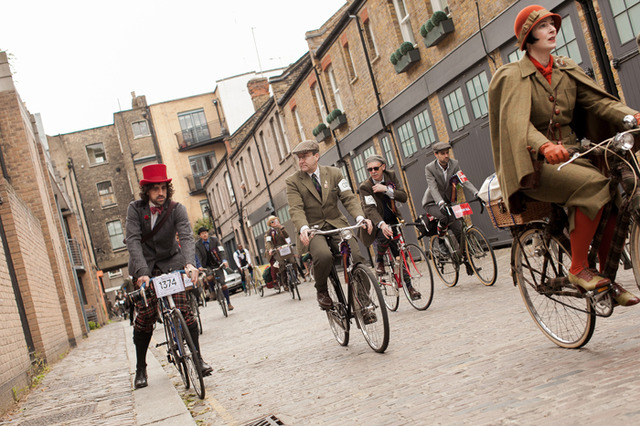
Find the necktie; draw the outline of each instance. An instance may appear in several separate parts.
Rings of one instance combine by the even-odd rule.
[[[311,175],[312,181],[314,185],[314,186],[320,195],[320,196],[322,195],[322,191],[321,186],[315,173]]]
[[[150,209],[151,214],[161,214],[163,210],[163,207],[161,206],[159,207],[151,206]]]

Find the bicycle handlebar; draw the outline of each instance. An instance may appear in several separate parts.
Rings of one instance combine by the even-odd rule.
[[[339,233],[343,231],[349,230],[350,231],[354,229],[361,228],[364,223],[364,220],[359,222],[355,225],[329,230],[325,230],[325,231],[315,228],[310,228],[310,234],[313,235],[331,235]]]

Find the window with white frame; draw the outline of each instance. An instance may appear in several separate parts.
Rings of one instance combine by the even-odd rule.
[[[349,76],[351,80],[355,79],[357,76],[356,70],[355,69],[355,65],[348,43],[345,43],[343,46],[344,59],[345,63]]]
[[[623,44],[634,39],[640,32],[640,1],[636,0],[609,0],[612,9],[613,17],[620,40],[621,44]]]
[[[108,276],[110,280],[115,278],[120,277],[123,275],[122,268],[111,271],[108,271]]]
[[[208,218],[209,216],[210,208],[208,200],[204,199],[206,200],[200,200],[199,202],[202,214],[202,215],[204,218]]]
[[[264,152],[264,157],[266,160],[269,172],[273,170],[273,167],[268,148],[267,147],[266,140],[264,136],[264,132],[262,130],[259,134],[260,141],[262,146],[263,154]]]
[[[106,181],[97,183],[97,189],[101,205],[101,207],[106,207],[111,206],[116,204],[116,200],[113,187],[111,181]]]
[[[393,0],[393,3],[398,21],[403,40],[415,44],[415,40],[414,38],[410,20],[410,15],[408,11],[404,0]]]
[[[461,88],[459,88],[443,98],[447,114],[452,131],[456,131],[462,128],[466,125],[470,123],[469,117],[463,96]]]
[[[216,183],[216,193],[218,202],[219,210],[220,212],[224,212],[226,208],[226,205],[223,201],[220,189],[219,184]]]
[[[244,162],[244,158],[240,157],[237,163],[236,164],[238,168],[240,176],[242,180],[241,185],[242,190],[243,188],[243,193],[246,194],[251,191],[250,190],[246,169]]]
[[[235,194],[233,190],[232,182],[230,176],[228,172],[224,172],[224,178],[226,183],[229,197],[230,201],[230,205],[236,202]]]
[[[282,223],[287,222],[289,219],[290,221],[289,207],[290,206],[286,205],[285,206],[281,208],[276,211],[276,215],[279,219],[281,224]]]
[[[426,109],[414,117],[414,124],[417,132],[418,138],[419,143],[421,148],[425,148],[435,142],[435,136],[433,127],[429,117],[428,111]]]
[[[180,113],[178,115],[179,122],[181,127],[183,140],[188,145],[194,144],[200,142],[210,139],[210,134],[203,107],[196,110]]]
[[[384,136],[381,140],[381,143],[386,161],[389,168],[393,167],[395,164],[394,156],[392,150],[390,140],[388,136]]]
[[[398,129],[398,137],[403,154],[405,158],[409,157],[414,154],[417,150],[414,133],[410,121],[408,121],[402,125]]]
[[[146,120],[141,120],[143,121],[131,122],[134,139],[136,138],[150,136],[150,133],[148,124]]]
[[[368,175],[365,162],[368,157],[375,154],[375,149],[372,145],[371,147],[369,147],[360,154],[353,159],[353,165],[354,171],[356,175],[356,179],[358,184],[362,183],[363,181],[367,179]]]
[[[280,139],[282,143],[285,156],[290,153],[289,142],[287,136],[286,130],[282,120],[282,115],[277,112],[276,110],[275,114],[276,118],[276,125]]]
[[[189,161],[191,168],[193,176],[197,179],[204,176],[217,165],[217,162],[215,152],[211,152],[192,156],[189,156]]]
[[[273,136],[276,147],[276,152],[277,150],[279,160],[282,161],[284,157],[284,153],[282,149],[279,137],[276,131],[274,118],[273,117],[269,119],[269,125],[271,132]]]
[[[369,54],[370,60],[376,59],[379,55],[378,49],[375,40],[371,25],[371,20],[367,19],[363,24],[364,33],[367,49]]]
[[[111,246],[114,251],[125,247],[124,238],[124,233],[122,225],[120,220],[114,220],[106,223],[108,233],[110,241]]]
[[[486,71],[483,71],[470,80],[466,82],[467,91],[469,96],[474,116],[477,119],[488,114],[488,92],[489,84]]]
[[[252,173],[254,180],[254,185],[258,187],[260,183],[258,179],[257,169],[254,157],[252,153],[252,150],[250,146],[247,150],[247,154],[251,161],[251,166]]]
[[[520,50],[519,48],[516,48],[516,50],[508,55],[508,62],[510,63],[519,61],[525,54],[525,52]]]
[[[96,143],[89,145],[85,146],[90,166],[91,165],[97,165],[101,164],[106,163],[107,159],[106,158],[106,154],[102,143]]]
[[[326,118],[327,114],[328,114],[324,104],[322,96],[319,85],[317,82],[313,87],[312,89],[314,93],[317,103],[322,122],[326,124],[327,124]]]
[[[450,12],[449,10],[448,1],[448,0],[431,0],[431,4],[433,11],[433,12],[438,11],[444,11],[448,16]]]
[[[562,21],[563,25],[556,35],[556,48],[550,53],[555,56],[568,56],[578,64],[582,64],[582,59],[570,15],[566,15]],[[637,18],[640,19],[640,0],[636,0],[637,5],[636,10]],[[638,28],[640,31],[640,24],[638,24]]]
[[[326,70],[327,74],[328,74],[330,83],[334,96],[335,103],[337,108],[344,112],[344,111],[340,96],[339,89],[335,75],[332,65],[329,65]]]
[[[296,122],[297,129],[298,135],[299,140],[304,140],[306,139],[303,126],[302,123],[297,107],[292,108],[292,113]]]

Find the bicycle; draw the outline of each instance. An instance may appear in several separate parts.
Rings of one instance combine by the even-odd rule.
[[[180,310],[176,308],[172,295],[186,290],[183,282],[189,280],[183,271],[174,271],[151,279],[161,313],[166,342],[157,343],[156,347],[166,345],[168,362],[174,364],[178,370],[186,389],[192,387],[200,399],[204,399],[205,389],[200,355],[195,347],[185,320]],[[145,286],[131,293],[134,300],[140,299],[144,301],[145,306],[148,306]]]
[[[474,273],[484,286],[492,286],[497,280],[497,263],[493,249],[484,235],[477,227],[468,224],[464,217],[473,213],[468,202],[448,206],[452,212],[462,225],[462,250],[456,238],[448,227],[444,231],[444,235],[432,235],[430,239],[430,256],[437,274],[446,286],[453,287],[458,283],[460,266],[468,261]],[[484,210],[484,203],[478,198],[471,201],[477,201],[481,208],[481,215]],[[440,250],[434,249],[438,240]]]
[[[295,267],[293,263],[295,259],[291,261],[285,260],[284,257],[281,263],[285,263],[285,270],[280,272],[281,276],[285,289],[288,288],[293,300],[295,300],[297,294],[298,300],[302,300],[301,299],[298,287],[300,283]],[[293,245],[289,244],[285,244],[275,248],[282,256],[286,256],[292,253],[291,249]]]
[[[222,285],[219,281],[217,276],[216,271],[221,270],[226,266],[222,264],[216,268],[205,268],[207,280],[209,283],[209,277],[213,276],[213,291],[222,311],[224,317],[228,317],[228,309],[226,300],[222,289]]]
[[[252,289],[255,294],[259,293],[256,286],[256,282],[252,273],[249,273],[248,268],[248,266],[246,266],[241,268],[241,272],[245,278],[245,295],[250,296],[252,291]]]
[[[610,187],[615,190],[623,189],[621,206],[618,211],[617,227],[605,267],[602,275],[611,279],[612,283],[607,286],[590,291],[585,291],[569,283],[567,276],[571,263],[570,242],[564,229],[566,225],[566,214],[560,206],[538,203],[551,209],[547,220],[535,220],[512,226],[511,230],[514,238],[511,253],[511,264],[514,286],[518,287],[528,312],[542,333],[558,346],[570,349],[580,348],[588,343],[594,332],[597,317],[610,317],[616,305],[613,300],[620,288],[614,282],[625,240],[629,238],[630,257],[635,272],[640,266],[640,232],[637,225],[640,217],[637,207],[638,176],[640,176],[640,167],[635,156],[631,151],[633,144],[633,134],[640,133],[640,129],[633,129],[621,133],[598,144],[594,144],[584,152],[576,152],[566,164],[598,148],[603,148],[611,179]],[[590,255],[590,268],[594,265],[598,242],[593,243]],[[631,233],[626,232],[631,218],[633,222]],[[608,212],[604,211],[602,220],[605,224]]]
[[[411,225],[415,226],[419,224],[401,222],[390,226],[397,229],[397,233],[392,239],[397,242],[399,254],[398,259],[393,254],[391,248],[387,249],[384,258],[385,274],[379,276],[379,283],[386,307],[392,311],[397,311],[399,304],[399,288],[402,288],[407,299],[414,308],[421,311],[425,310],[430,306],[433,296],[434,282],[428,256],[418,245],[405,242],[402,230],[404,226]],[[420,293],[420,298],[414,298],[410,293],[410,287]]]
[[[185,285],[186,289],[186,294],[188,301],[190,307],[197,321],[198,328],[199,334],[203,333],[202,323],[199,308],[199,295],[202,294],[202,289],[198,287],[198,283],[192,283],[190,279]]]
[[[348,240],[352,238],[354,229],[362,228],[362,222],[355,225],[323,231],[314,226],[310,231],[311,235],[322,235],[328,237],[335,234],[340,234],[340,240],[338,252],[334,251],[331,242],[329,244],[335,257],[341,260],[344,271],[344,279],[348,289],[346,298],[334,263],[329,276],[328,291],[333,306],[325,312],[330,326],[335,338],[341,346],[348,346],[351,321],[354,317],[356,322],[369,346],[376,352],[383,353],[388,346],[390,333],[388,315],[380,288],[374,274],[366,267],[359,263],[354,265]]]

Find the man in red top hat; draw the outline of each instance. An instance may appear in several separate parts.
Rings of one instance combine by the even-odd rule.
[[[195,283],[198,272],[194,266],[195,260],[195,251],[194,240],[186,209],[183,205],[171,200],[174,190],[164,164],[154,164],[143,167],[143,178],[140,182],[140,199],[130,203],[127,211],[126,232],[126,243],[129,253],[129,272],[133,277],[137,288],[143,286],[147,289],[148,305],[138,301],[136,305],[138,312],[135,322],[133,339],[136,347],[137,362],[135,382],[135,388],[147,387],[146,354],[157,317],[157,299],[153,288],[150,284],[151,278],[173,271],[184,269]],[[174,303],[182,313],[186,322],[196,349],[200,353],[197,324],[188,304],[185,293],[173,294]],[[204,375],[210,374],[212,370],[200,357]],[[179,237],[180,245],[176,239],[176,233]]]

